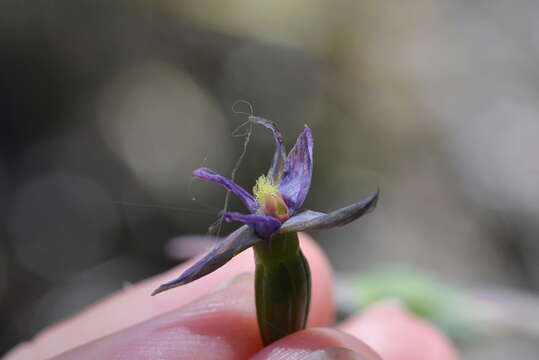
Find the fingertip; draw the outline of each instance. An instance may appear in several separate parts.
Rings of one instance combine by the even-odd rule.
[[[296,359],[312,357],[314,359],[318,358],[314,355],[323,354],[325,359],[332,359],[331,355],[335,355],[340,356],[347,353],[347,356],[342,359],[357,358],[367,360],[382,360],[367,344],[344,332],[329,328],[310,328],[290,335],[268,346],[254,356],[252,360]],[[344,350],[334,350],[337,349],[348,349],[348,351]]]
[[[362,340],[374,349],[386,360],[458,360],[457,352],[449,340],[437,329],[423,320],[408,312],[400,303],[392,301],[376,305],[367,311],[350,319],[341,325],[340,329]]]

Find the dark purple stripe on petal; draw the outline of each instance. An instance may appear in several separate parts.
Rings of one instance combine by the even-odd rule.
[[[278,232],[283,233],[305,231],[330,228],[345,225],[374,210],[376,206],[379,196],[379,191],[378,191],[366,199],[343,208],[339,209],[327,214],[310,211],[304,212],[287,220],[281,227]]]
[[[282,135],[276,124],[274,122],[258,117],[254,116],[250,116],[249,119],[253,122],[264,126],[272,131],[275,141],[276,148],[273,159],[272,164],[268,172],[268,174],[275,183],[279,183],[281,179],[283,173],[286,156]]]
[[[244,204],[250,212],[256,212],[258,208],[258,204],[254,197],[250,193],[234,182],[217,173],[210,169],[206,168],[200,168],[192,172],[198,178],[203,179],[217,183],[221,185],[239,197]]]
[[[286,203],[293,213],[303,204],[309,190],[311,181],[313,165],[313,138],[311,130],[306,126],[304,130],[298,138],[295,145],[288,155],[285,164],[283,177],[280,186],[280,191]]]
[[[258,242],[263,240],[255,234],[253,229],[245,225],[235,231],[226,238],[220,242],[201,259],[192,266],[186,270],[176,279],[161,285],[151,294],[152,296],[169,289],[189,283],[202,277],[216,270],[225,264],[236,255]]]
[[[282,223],[277,219],[273,217],[264,215],[252,214],[243,214],[231,212],[227,212],[221,211],[220,214],[228,221],[237,221],[242,222],[254,228],[257,235],[267,240],[274,232],[278,230]]]

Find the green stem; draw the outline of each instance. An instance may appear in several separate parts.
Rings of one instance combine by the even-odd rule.
[[[310,270],[306,259],[301,251],[296,232],[286,234],[276,234],[267,241],[256,244],[254,248],[256,265],[255,282],[255,291],[257,315],[260,332],[265,346],[285,336],[305,328],[309,310],[311,290]]]

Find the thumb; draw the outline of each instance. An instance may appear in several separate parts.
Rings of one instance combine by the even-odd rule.
[[[225,360],[230,359],[247,358],[261,348],[254,308],[252,278],[252,274],[244,274],[234,278],[198,300],[181,308],[71,350],[58,356],[54,360],[87,359],[105,359],[121,357],[127,359],[213,359],[217,358]]]

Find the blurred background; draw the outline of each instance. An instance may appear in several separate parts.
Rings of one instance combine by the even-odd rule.
[[[52,323],[69,316],[115,290],[166,269],[203,250],[207,244],[188,235],[199,234],[225,235],[233,226],[213,226],[226,194],[217,186],[193,180],[191,170],[204,165],[229,176],[242,151],[246,126],[235,132],[247,117],[233,112],[233,104],[239,100],[251,102],[256,115],[277,121],[290,148],[306,122],[315,133],[315,172],[306,208],[327,212],[369,195],[379,186],[383,195],[375,213],[345,228],[313,234],[328,254],[337,273],[342,314],[384,297],[398,297],[448,332],[459,343],[464,359],[538,359],[539,232],[539,24],[536,20],[539,3],[531,0],[412,1],[388,0],[213,1],[129,0],[107,1],[33,0],[5,0],[0,3],[0,337],[0,354]],[[256,127],[235,179],[248,190],[269,165],[274,142],[267,130]],[[474,331],[488,324],[496,323],[500,331]],[[239,102],[234,109],[249,112],[248,105]],[[388,274],[386,268],[409,269]],[[240,211],[241,205],[233,199],[231,207]]]

